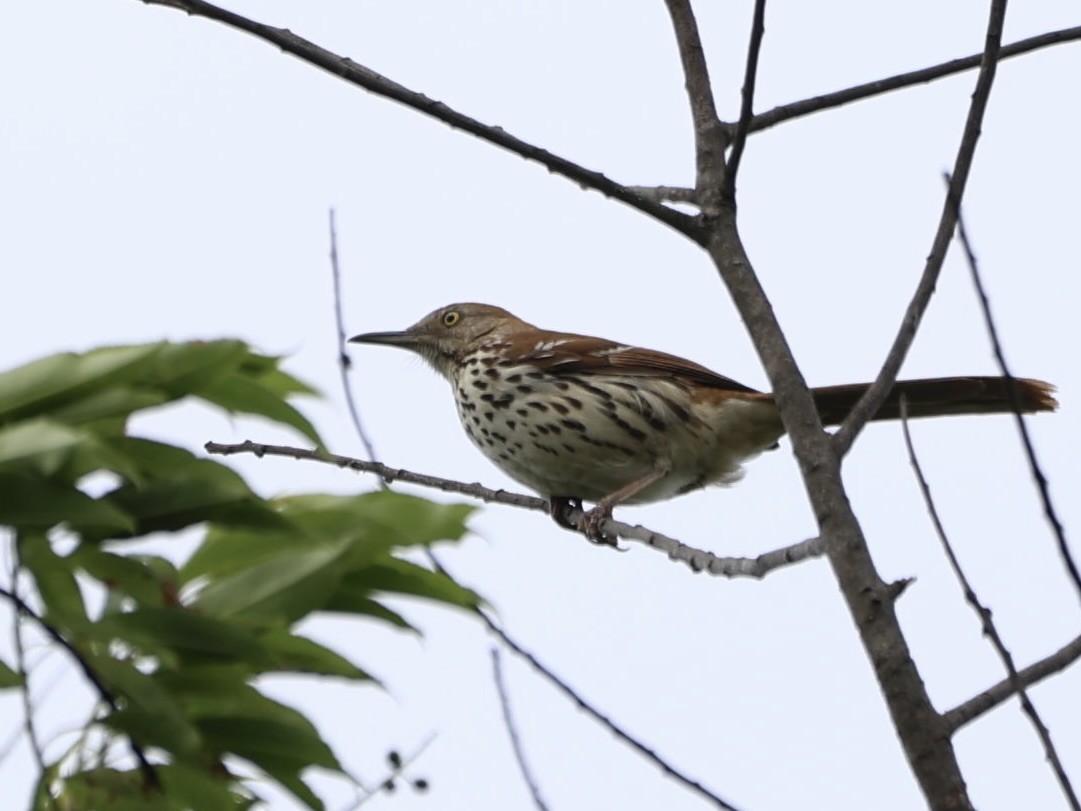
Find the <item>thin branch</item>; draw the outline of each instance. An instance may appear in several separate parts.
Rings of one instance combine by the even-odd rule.
[[[966,231],[962,212],[958,210],[958,233],[978,297],[995,358],[1004,377],[1009,381],[1008,390],[1015,419],[1032,476],[1037,486],[1044,512],[1055,536],[1062,561],[1080,597],[1081,593],[1081,574],[1069,548],[1063,524],[1059,518],[1049,491],[1048,480],[1041,467],[1022,412],[1013,374],[1009,369],[991,310],[989,298],[983,284],[977,261]]]
[[[697,204],[705,215],[712,215],[722,202],[719,195],[725,171],[724,154],[727,147],[727,129],[718,118],[710,79],[696,20],[689,0],[664,0],[672,22],[685,80],[685,85],[692,117],[695,140]]]
[[[205,443],[205,451],[217,455],[252,454],[258,457],[268,455],[313,461],[380,476],[388,483],[397,481],[469,496],[488,502],[548,513],[548,504],[538,497],[487,488],[477,483],[469,484],[322,451],[256,443],[246,441],[239,444]],[[825,552],[821,539],[813,538],[751,558],[743,557],[720,557],[639,525],[630,525],[609,519],[601,526],[605,533],[641,543],[665,553],[671,560],[683,563],[694,571],[732,578],[739,577],[761,578],[773,571],[808,559],[822,556]],[[575,508],[567,513],[570,521],[577,522],[584,513]]]
[[[877,377],[833,437],[833,447],[839,457],[843,457],[868,421],[882,406],[894,385],[899,371],[910,348],[935,288],[957,221],[957,214],[967,182],[996,70],[1007,0],[993,0],[987,28],[983,59],[972,98],[937,230],[918,285],[905,313],[897,335]]]
[[[380,781],[379,787],[373,790],[367,789],[358,782],[358,786],[368,793],[358,796],[350,805],[345,807],[342,811],[352,811],[364,805],[373,798],[392,789],[395,778],[400,778],[408,766],[417,760],[436,738],[436,733],[431,732],[412,753],[403,758],[399,758],[397,765],[393,764],[387,776]]]
[[[30,693],[30,681],[26,657],[21,614],[19,610],[13,607],[12,613],[13,629],[13,641],[15,657],[15,671],[21,678],[20,692],[24,719],[24,729],[35,764],[38,769],[41,782],[46,780],[47,768],[41,743],[37,733],[34,721],[34,708]],[[11,593],[18,599],[20,571],[22,567],[19,545],[19,535],[16,533],[12,543],[11,580]],[[43,782],[42,793],[45,797],[48,807],[56,811],[57,807],[56,799]]]
[[[357,434],[369,459],[375,462],[378,458],[372,442],[364,428],[348,377],[352,362],[346,350],[346,334],[341,291],[341,276],[338,255],[335,212],[331,207],[329,214],[330,259],[332,272],[334,307],[338,344],[338,360],[341,382],[350,416]]]
[[[20,596],[0,586],[0,596],[8,600],[20,612],[31,619],[52,639],[70,654],[101,697],[114,712],[119,710],[117,699],[110,689],[103,683],[90,665],[70,641],[54,626],[42,616],[36,613]],[[135,739],[129,736],[127,738],[131,752],[137,762],[143,777],[144,784],[150,789],[157,790],[161,788],[160,780],[154,766],[150,763],[141,747]]]
[[[587,701],[577,692],[500,627],[483,609],[477,608],[476,613],[489,631],[494,635],[510,650],[525,661],[546,680],[553,685],[583,711],[607,729],[616,737],[633,748],[660,768],[664,773],[726,811],[737,811],[734,807],[693,779],[685,775],[661,757],[657,753],[625,731]],[[430,548],[424,551],[434,569],[454,579]]]
[[[1012,678],[1005,678],[991,687],[943,714],[948,729],[953,732],[998,706],[1017,693]],[[1017,680],[1026,687],[1030,687],[1048,677],[1062,671],[1081,657],[1081,636],[1078,636],[1054,653],[1026,668],[1017,672]]]
[[[663,772],[708,800],[718,807],[730,811],[737,811],[732,805],[693,779],[685,775],[661,757],[653,750],[625,731],[584,699],[572,688],[533,655],[515,642],[484,612],[478,612],[489,631],[499,638],[507,647],[530,664],[534,669],[585,712],[592,717],[619,739],[626,743],[660,768]]]
[[[952,60],[934,66],[905,73],[855,86],[838,91],[776,107],[753,118],[750,125],[750,132],[758,132],[788,121],[900,89],[926,83],[963,72],[979,66],[985,56],[983,52],[966,57]],[[1081,39],[1081,25],[1032,37],[1002,47],[999,52],[1000,61],[1039,49]]]
[[[523,778],[531,794],[535,807],[543,811],[547,811],[547,806],[534,779],[526,761],[524,751],[512,716],[509,697],[502,670],[501,660],[498,648],[494,647],[491,650],[493,677],[499,697],[504,721],[512,746],[515,757]]]
[[[983,633],[988,639],[1003,663],[1012,692],[1016,693],[1024,713],[1028,716],[1041,741],[1047,759],[1073,811],[1081,811],[1079,802],[1052,741],[1048,730],[1028,696],[1025,684],[1018,673],[1012,655],[1006,647],[992,619],[992,612],[981,603],[962,568],[940,518],[928,483],[918,459],[912,442],[907,415],[907,404],[903,396],[901,402],[901,420],[905,443],[910,462],[917,479],[927,510],[951,567],[963,591],[965,599],[979,618]]]
[[[635,194],[625,186],[596,171],[587,169],[567,159],[511,135],[500,127],[484,124],[420,93],[407,88],[348,58],[337,55],[285,29],[266,25],[201,0],[140,0],[146,4],[171,8],[232,27],[278,47],[283,51],[376,95],[389,99],[524,158],[538,162],[551,172],[562,176],[584,188],[593,189],[656,219],[697,242],[702,243],[701,230],[693,217]]]
[[[756,0],[754,8],[751,33],[749,41],[742,95],[741,111],[732,144],[732,150],[730,155],[724,180],[723,198],[734,203],[736,178],[743,154],[753,115],[753,105],[759,57],[764,31],[765,0]]]

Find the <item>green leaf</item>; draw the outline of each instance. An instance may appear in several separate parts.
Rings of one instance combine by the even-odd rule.
[[[2,661],[0,661],[0,689],[23,686],[25,679],[19,674]]]
[[[388,557],[379,563],[349,573],[341,580],[340,591],[366,595],[374,591],[411,595],[425,598],[469,609],[476,609],[484,603],[475,592],[460,585],[444,574],[426,569],[401,559]]]
[[[303,727],[275,718],[227,717],[201,720],[198,724],[203,735],[219,751],[230,752],[255,764],[313,809],[323,809],[322,802],[299,777],[300,772],[314,765],[341,772],[341,768],[330,749],[310,725]]]
[[[46,536],[36,531],[19,536],[18,545],[21,563],[32,574],[44,607],[44,616],[55,624],[59,624],[65,629],[82,627],[88,621],[82,594],[73,574],[70,558],[58,557]]]
[[[106,724],[130,735],[142,744],[159,746],[180,756],[193,756],[200,750],[201,738],[199,731],[184,714],[179,701],[151,675],[142,672],[130,661],[119,660],[106,655],[86,655],[87,664],[120,700],[121,710],[110,713],[102,719]]]
[[[114,446],[126,453],[139,470],[144,480],[140,483],[130,482],[107,495],[104,500],[137,519],[136,534],[178,529],[208,520],[243,521],[260,526],[273,526],[282,523],[264,501],[254,494],[239,474],[223,464],[198,457],[183,449],[157,442],[129,438],[114,442]]]
[[[335,589],[342,574],[341,559],[347,549],[339,545],[282,554],[246,569],[237,574],[211,582],[198,597],[197,605],[207,613],[218,616],[242,616],[249,619],[292,622],[323,606]]]
[[[135,412],[161,405],[173,398],[162,390],[140,388],[136,385],[115,385],[110,388],[88,394],[81,398],[49,410],[49,416],[55,420],[75,425],[86,425],[99,433],[116,434],[121,432],[129,415]],[[103,426],[108,426],[108,430],[102,430]]]
[[[389,491],[376,491],[355,496],[344,496],[317,494],[288,497],[279,501],[283,514],[298,522],[307,521],[304,526],[324,532],[339,532],[344,538],[350,527],[364,526],[369,536],[383,536],[385,547],[421,544],[447,539],[458,540],[468,531],[464,521],[474,510],[473,506],[462,504],[444,504],[417,497]]]
[[[54,410],[113,385],[130,382],[142,374],[152,363],[164,344],[157,343],[133,346],[104,348],[81,355],[66,353],[48,357],[0,374],[0,423]]]
[[[151,557],[119,555],[88,544],[82,544],[70,557],[73,563],[85,572],[100,581],[111,591],[119,591],[132,598],[142,606],[159,606],[166,602],[175,602],[179,588],[174,570],[170,579],[168,561],[163,561],[167,566],[163,571],[160,563],[150,564]]]
[[[242,342],[237,340],[224,339],[212,341],[197,341],[164,344],[147,378],[149,384],[163,389],[176,398],[198,393],[201,389],[234,372],[249,353],[248,347]]]
[[[138,649],[156,650],[164,646],[177,654],[181,661],[191,663],[220,660],[243,660],[255,663],[269,663],[272,659],[261,642],[251,633],[233,623],[202,615],[180,606],[156,608],[147,608],[110,616],[95,624],[95,635],[104,639],[114,638],[124,640]]]
[[[281,672],[296,672],[330,676],[336,676],[361,681],[370,681],[374,678],[339,654],[308,638],[295,635],[282,628],[277,628],[260,635],[259,641],[269,653],[274,663],[271,669]]]
[[[280,555],[312,546],[311,540],[296,528],[288,530],[273,530],[212,524],[203,542],[193,555],[181,568],[181,579],[184,585],[204,576],[222,577],[239,572],[251,566],[274,558]]]
[[[343,613],[350,613],[369,616],[386,622],[402,630],[419,634],[419,630],[399,614],[386,607],[358,590],[339,588],[331,597],[322,610]]]
[[[65,485],[34,475],[0,471],[0,492],[4,496],[0,501],[0,524],[19,528],[45,530],[65,522],[78,530],[106,534],[121,531],[130,531],[135,527],[132,518],[116,506],[99,499],[92,498],[73,486]]]
[[[291,426],[318,446],[324,445],[313,425],[295,408],[283,399],[280,395],[253,379],[237,376],[219,379],[201,388],[198,395],[232,413],[238,412],[263,416],[275,422]]]
[[[239,793],[236,781],[226,776],[181,763],[155,766],[164,787],[164,795],[177,802],[180,807],[194,811],[241,811],[251,807],[252,801]]]

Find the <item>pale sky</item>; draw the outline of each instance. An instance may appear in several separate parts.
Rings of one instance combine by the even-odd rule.
[[[335,205],[350,332],[403,328],[439,305],[467,299],[498,304],[541,326],[611,338],[680,354],[757,388],[767,384],[749,339],[705,255],[671,230],[519,159],[352,87],[235,30],[133,0],[41,0],[9,4],[0,66],[0,268],[5,284],[0,369],[59,351],[126,342],[234,336],[287,358],[286,369],[324,390],[326,400],[303,404],[335,452],[360,455],[337,379],[326,214]],[[630,733],[743,810],[917,808],[922,801],[827,563],[812,561],[752,583],[699,576],[634,543],[624,555],[592,546],[537,514],[489,505],[473,518],[474,536],[440,553],[449,570],[488,599],[509,632]],[[248,2],[229,7],[298,33],[453,107],[628,184],[689,184],[694,169],[689,117],[671,29],[661,0]],[[976,74],[970,73],[783,125],[750,139],[740,178],[740,220],[748,250],[812,385],[873,379],[927,255]],[[1056,383],[1062,410],[1029,422],[1060,513],[1081,557],[1081,385],[1078,250],[1081,44],[1034,52],[1000,66],[964,209],[1013,370]],[[304,630],[379,675],[389,691],[310,679],[273,679],[266,688],[310,715],[350,771],[377,783],[388,748],[407,753],[437,735],[410,773],[430,780],[431,794],[374,798],[368,809],[509,809],[530,807],[500,716],[485,632],[467,615],[402,601],[402,609],[426,634],[420,641],[355,619],[316,620]],[[958,555],[1020,666],[1045,656],[1078,634],[1081,612],[1045,522],[1010,418],[927,420],[913,427],[918,449]],[[849,493],[884,579],[916,578],[898,606],[904,630],[935,705],[947,710],[1005,676],[952,576],[923,508],[897,425],[868,428],[845,465]],[[980,51],[987,4],[770,3],[756,110]],[[505,657],[508,685],[528,759],[551,809],[700,809],[705,804],[616,741],[513,657]],[[406,353],[365,346],[351,350],[362,414],[382,459],[393,466],[518,490],[467,442],[445,383]],[[616,514],[719,554],[756,555],[815,534],[788,442],[779,450],[753,462],[743,483]],[[1065,808],[1033,730],[1012,701],[968,727],[954,741],[974,801],[980,809]],[[970,280],[955,245],[903,376],[996,373]],[[696,3],[721,115],[736,115],[751,3]],[[208,440],[302,441],[252,420],[230,421],[184,406],[140,421],[136,428],[195,449]],[[1081,669],[1073,668],[1031,691],[1075,783],[1081,782]],[[375,480],[311,463],[232,459],[261,492],[365,491]],[[69,672],[41,706],[41,731],[59,753],[91,706],[81,677]],[[1078,23],[1076,5],[1047,0],[1014,5],[1007,18],[1006,42]],[[0,807],[24,807],[35,774],[25,744],[0,765]],[[316,777],[317,789],[334,811],[347,806],[353,791],[339,779]],[[22,722],[15,693],[0,697],[0,734]],[[56,653],[39,668],[37,688],[70,666]],[[292,798],[272,792],[272,809],[298,808]]]

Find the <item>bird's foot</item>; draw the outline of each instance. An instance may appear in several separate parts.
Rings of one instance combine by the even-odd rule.
[[[605,533],[603,525],[612,515],[612,507],[605,505],[599,504],[585,513],[581,519],[578,528],[589,541],[596,544],[618,548],[617,536]]]
[[[581,499],[566,497],[550,497],[549,502],[549,512],[554,521],[563,528],[582,533],[592,543],[618,548],[616,537],[605,533],[603,529],[604,522],[611,517],[611,507],[599,504],[592,509],[584,512],[581,518],[576,522],[571,519],[571,512],[583,510]]]

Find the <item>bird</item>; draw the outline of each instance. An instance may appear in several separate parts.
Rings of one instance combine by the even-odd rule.
[[[440,307],[406,330],[362,333],[349,339],[351,343],[392,346],[415,352],[451,384],[460,422],[472,443],[508,476],[544,497],[554,521],[600,544],[616,545],[602,530],[615,505],[657,502],[713,485],[730,485],[741,479],[743,463],[776,446],[785,432],[773,394],[748,387],[694,362],[674,355],[601,338],[541,329],[494,305],[466,302]],[[1010,388],[1014,388],[1021,413],[1055,411],[1054,387],[1042,380],[980,376],[963,376],[898,381],[872,420],[900,420],[903,397],[908,417],[1011,413],[1014,409]],[[840,425],[871,384],[861,383],[810,389],[824,427]],[[569,516],[585,502],[594,503],[576,525]]]

